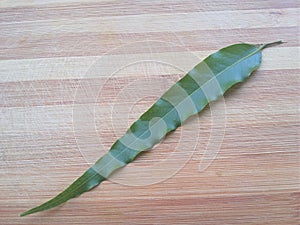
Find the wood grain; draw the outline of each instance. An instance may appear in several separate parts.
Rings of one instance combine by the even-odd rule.
[[[180,1],[61,0],[33,1],[0,1],[0,224],[169,224],[299,224],[300,219],[299,126],[299,2],[295,0],[279,1],[274,0],[258,1],[253,0],[233,1],[226,0]],[[107,150],[117,137],[172,84],[204,57],[224,46],[239,42],[262,43],[283,40],[283,45],[264,50],[262,66],[245,83],[235,86],[225,97],[226,111],[220,110],[221,102],[216,102],[199,115],[188,120],[184,126],[173,133],[151,151],[145,153],[130,165],[117,173],[113,179],[56,209],[23,218],[18,217],[19,213],[45,201],[54,196],[65,188]],[[218,153],[208,168],[199,172],[199,165],[205,154],[213,129],[222,130],[214,121],[212,110],[226,116],[225,135]],[[175,174],[153,184],[137,185],[142,181],[152,181],[163,176],[163,171],[157,163],[165,160],[177,149],[184,160],[173,163],[166,170],[179,169]],[[124,178],[130,175],[132,184],[128,186]]]

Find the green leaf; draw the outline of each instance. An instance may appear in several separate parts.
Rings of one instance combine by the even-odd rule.
[[[244,44],[246,43],[237,44],[226,47],[211,55],[197,65],[187,74],[175,84],[146,112],[135,122],[131,126],[125,134],[112,145],[111,149],[80,177],[65,190],[55,197],[41,205],[22,213],[20,216],[24,216],[30,214],[50,209],[59,205],[90,190],[98,185],[112,174],[116,170],[124,166],[134,160],[136,156],[143,151],[152,147],[157,143],[169,132],[174,130],[178,127],[189,117],[200,112],[208,103],[215,100],[226,92],[229,88],[235,84],[243,81],[256,69],[260,66],[261,60],[261,50],[270,46],[283,43],[280,41],[272,43],[259,45]]]

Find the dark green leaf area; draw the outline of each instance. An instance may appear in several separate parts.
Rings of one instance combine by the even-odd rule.
[[[204,60],[205,62],[216,76],[218,74],[220,73],[240,61],[241,61],[246,58],[250,55],[257,52],[258,48],[254,45],[252,45],[243,43],[241,44],[237,44],[230,46],[224,48],[209,56]]]
[[[181,123],[181,121],[177,111],[172,104],[167,101],[164,99],[160,98],[147,112],[143,114],[140,118],[141,121],[150,121],[156,118],[157,119],[163,119],[163,120],[166,125],[168,131],[176,129]],[[144,132],[142,131],[138,131],[138,133]]]

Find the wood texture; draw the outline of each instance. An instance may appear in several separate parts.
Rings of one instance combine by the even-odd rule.
[[[222,0],[218,1],[146,1],[94,0],[82,1],[78,0],[16,1],[0,1],[0,224],[8,225],[15,224],[299,224],[300,215],[299,132],[299,2],[295,0],[281,1],[272,0],[260,1],[247,0],[239,1]],[[151,151],[145,153],[133,163],[97,188],[53,210],[22,218],[17,217],[19,213],[49,199],[64,189],[110,147],[117,137],[169,87],[194,65],[206,56],[224,46],[239,42],[262,43],[283,40],[283,45],[264,50],[262,66],[245,83],[235,86],[225,97],[226,111],[222,111],[220,101],[190,120]],[[211,165],[203,171],[199,171],[199,165],[204,156],[213,130],[222,130],[214,120],[211,110],[226,116],[226,126],[223,142]],[[157,162],[163,163],[176,149],[181,151],[183,161],[172,163],[166,170],[179,169],[177,173],[153,184],[141,184],[163,176],[162,167]],[[131,186],[126,183],[125,177],[131,178]]]

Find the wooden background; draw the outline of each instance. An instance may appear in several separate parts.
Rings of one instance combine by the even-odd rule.
[[[299,163],[299,5],[299,1],[293,0],[280,1],[274,0],[259,1],[249,0],[236,1],[222,0],[187,1],[55,0],[40,1],[10,0],[0,0],[0,224],[221,224],[299,224]],[[283,40],[285,44],[264,50],[262,65],[245,83],[236,86],[225,96],[226,112],[222,109],[220,100],[213,105],[215,113],[226,116],[226,127],[223,143],[211,165],[203,171],[199,171],[199,165],[205,154],[213,128],[223,129],[222,122],[215,124],[209,107],[197,117],[193,117],[181,128],[172,134],[150,152],[145,153],[129,166],[131,185],[126,184],[126,169],[120,172],[121,176],[117,177],[53,210],[22,218],[18,214],[54,196],[65,188],[107,150],[117,137],[173,83],[195,64],[209,54],[227,45],[239,42],[262,43]],[[177,173],[153,184],[147,183],[163,176],[158,162],[164,162],[175,149],[180,150],[180,143],[187,155],[193,150],[190,160],[185,154],[181,161],[165,168],[166,171],[180,169]],[[150,171],[141,176],[146,167]],[[194,140],[199,133],[199,141]]]

